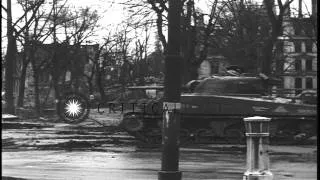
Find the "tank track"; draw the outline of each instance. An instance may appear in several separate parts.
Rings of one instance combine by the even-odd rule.
[[[239,128],[238,126],[230,126],[233,128],[225,128],[224,130],[225,136],[219,136],[210,128],[202,128],[190,126],[186,126],[187,122],[186,124],[182,119],[180,131],[180,145],[189,144],[187,143],[196,144],[245,144],[246,142],[245,132],[243,128]],[[161,131],[162,121],[161,117],[153,118],[145,118],[140,114],[131,113],[125,115],[122,122],[120,126],[121,127],[132,136],[133,136],[138,140],[143,142],[147,144],[161,144],[162,140],[162,136]],[[316,135],[315,130],[307,130],[313,132],[308,134],[304,133],[299,133],[295,131],[288,129],[281,129],[273,135],[270,136],[270,143],[275,145],[286,144],[299,144],[312,143],[305,140],[309,138]],[[271,124],[271,129],[273,128]],[[311,127],[313,128],[317,126]]]

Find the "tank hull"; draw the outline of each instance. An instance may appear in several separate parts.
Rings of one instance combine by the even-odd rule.
[[[181,109],[179,113],[181,114],[181,132],[180,137],[182,144],[185,140],[202,143],[215,142],[222,139],[226,142],[241,143],[245,143],[243,118],[254,116],[263,116],[272,118],[270,132],[272,138],[294,139],[298,134],[304,134],[303,138],[314,136],[316,132],[317,116],[317,105],[309,105],[297,103],[288,99],[274,98],[276,99],[266,98],[232,96],[210,95],[192,93],[188,94],[182,94],[181,99]],[[157,102],[157,109],[153,109],[149,107],[149,111],[140,111],[124,113],[122,127],[131,134],[139,139],[149,143],[161,143],[162,111],[162,102]],[[136,129],[131,128],[126,124],[133,115],[136,120]]]

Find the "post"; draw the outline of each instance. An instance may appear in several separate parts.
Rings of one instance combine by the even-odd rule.
[[[180,106],[181,83],[181,75],[182,59],[180,56],[180,14],[182,6],[181,0],[169,0],[168,21],[168,43],[167,52],[165,60],[165,69],[164,92],[164,100],[163,107],[164,105],[162,136],[162,158],[161,171],[158,172],[158,180],[180,180],[182,175],[182,174],[179,170],[179,142],[180,120],[179,110],[181,105]]]
[[[268,154],[269,136],[269,128],[270,118],[256,116],[254,117],[244,118],[245,128],[246,128],[247,146],[247,169],[243,176],[243,180],[273,180],[273,175],[269,169],[269,158]]]

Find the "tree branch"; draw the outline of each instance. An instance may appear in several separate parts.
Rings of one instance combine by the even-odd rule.
[[[1,3],[1,8],[7,12],[7,8],[5,8]]]
[[[16,36],[25,30],[33,20],[34,19],[37,12],[40,7],[44,2],[44,0],[39,1],[37,4],[36,2],[37,6],[36,5],[34,10],[33,8],[33,12],[31,17],[28,22],[26,22],[25,26],[20,29],[15,36]],[[18,22],[17,20],[16,24]]]

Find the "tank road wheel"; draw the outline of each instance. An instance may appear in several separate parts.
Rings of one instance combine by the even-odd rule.
[[[74,92],[64,94],[62,97],[59,98],[57,105],[57,112],[60,118],[67,123],[79,123],[85,120],[88,116],[90,111],[90,107],[88,99],[82,94]]]
[[[151,144],[161,144],[162,142],[162,133],[161,128],[158,129],[154,129],[146,134],[148,141],[146,141],[150,143]],[[190,137],[189,131],[186,129],[180,129],[179,139],[180,143],[180,145],[183,145],[187,143]]]
[[[201,129],[196,131],[195,142],[198,143],[207,143],[212,141],[214,136],[215,136],[215,132],[214,134],[213,130],[209,129]]]
[[[162,143],[162,139],[161,128],[152,128],[154,129],[149,129],[146,133],[147,143],[152,144],[160,144]]]
[[[243,128],[240,128],[233,127],[225,129],[224,133],[226,138],[227,138],[227,142],[231,143],[244,144],[245,142],[245,132]]]
[[[300,123],[299,126],[300,133],[305,133],[310,135],[314,135],[316,130],[316,126],[312,123]]]
[[[148,141],[147,142],[151,144],[160,145],[162,142],[162,136],[160,135],[161,136],[156,136],[148,137]]]
[[[123,119],[119,126],[125,130],[128,134],[143,142],[147,143],[148,141],[148,140],[146,136],[143,131],[140,131],[143,129],[144,125],[143,121],[139,115],[135,114],[126,114]]]
[[[284,144],[282,143],[289,144],[294,143],[295,135],[298,134],[299,128],[297,127],[297,123],[293,123],[289,124],[290,123],[286,123],[284,124],[279,125],[276,135],[272,140],[271,138],[272,142],[270,143],[280,144]]]
[[[294,140],[301,141],[305,140],[311,137],[316,135],[316,128],[315,130],[316,126],[313,123],[309,122],[304,122],[299,124],[299,133],[294,136]]]
[[[159,145],[162,143],[162,130],[161,132],[162,125],[162,121],[160,118],[158,121],[157,119],[157,124],[156,128],[149,129],[146,133],[146,137],[147,141],[146,142],[150,144]]]
[[[125,117],[124,118],[121,124],[121,126],[125,129],[130,132],[134,132],[142,130],[142,129],[144,126],[143,120],[139,116],[135,114],[130,114],[132,115],[129,115]]]

